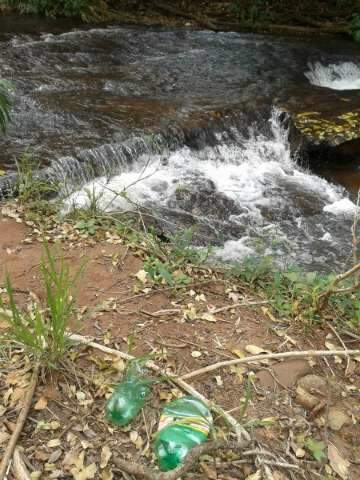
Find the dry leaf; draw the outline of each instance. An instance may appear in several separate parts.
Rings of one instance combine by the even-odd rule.
[[[53,439],[49,441],[48,440],[47,445],[49,448],[53,448],[57,447],[61,445],[61,440],[59,439]]]
[[[200,319],[210,322],[214,322],[213,323],[217,322],[217,320],[214,316],[213,314],[209,313],[205,313],[201,315]]]
[[[148,275],[146,271],[144,270],[139,270],[135,275],[135,276],[140,282],[145,284],[147,281],[147,277]]]
[[[245,348],[245,350],[249,353],[253,355],[257,355],[271,353],[271,352],[255,345],[247,345]]]
[[[262,475],[261,470],[257,470],[254,474],[249,475],[245,480],[260,480],[262,479]]]
[[[78,470],[75,468],[71,469],[70,473],[71,472],[75,480],[84,480],[93,479],[95,476],[97,472],[97,468],[95,463],[93,463],[88,466],[82,469],[83,470]]]
[[[107,466],[110,459],[112,455],[112,453],[109,447],[110,446],[104,445],[106,446],[103,446],[101,451],[100,468],[103,469]]]
[[[192,350],[191,355],[194,358],[198,358],[202,356],[202,353],[199,351],[193,351]]]
[[[7,432],[3,431],[1,432],[0,433],[0,445],[1,445],[8,441],[8,440],[10,436]]]
[[[232,349],[231,352],[239,358],[244,358],[245,356],[244,352],[238,349]]]
[[[332,468],[343,480],[347,480],[349,478],[349,474],[348,469],[349,471],[350,462],[346,459],[342,457],[338,450],[333,444],[329,443],[328,450],[328,456],[330,464]]]
[[[42,410],[46,408],[48,402],[46,397],[42,396],[38,399],[38,400],[34,406],[34,409],[37,410]]]
[[[106,469],[101,472],[101,480],[113,480],[113,474],[111,470],[107,469]]]

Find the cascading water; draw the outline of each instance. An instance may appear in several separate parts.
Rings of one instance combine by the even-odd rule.
[[[233,131],[230,140],[227,133],[218,134],[218,145],[197,150],[185,146],[174,151],[160,154],[143,155],[128,169],[110,178],[102,177],[88,183],[68,197],[65,203],[65,211],[75,207],[86,207],[90,200],[89,192],[98,199],[98,203],[105,211],[132,210],[135,205],[152,213],[165,231],[174,231],[175,227],[192,226],[198,243],[218,245],[214,255],[224,260],[238,260],[248,255],[273,254],[280,263],[297,263],[303,266],[323,269],[327,262],[340,265],[351,252],[344,247],[344,237],[349,236],[355,205],[348,197],[344,189],[300,168],[291,157],[287,130],[282,124],[279,111],[273,110],[269,132],[265,135],[252,131],[247,138],[238,131]]]
[[[319,89],[311,86],[304,75],[310,61],[316,61],[307,76],[317,86],[324,71],[334,89],[337,81],[358,81],[353,65],[360,65],[359,51],[348,43],[328,40],[317,44],[303,40],[232,33],[217,33],[178,29],[131,28],[113,26],[55,34],[0,36],[0,61],[1,77],[14,83],[12,121],[7,136],[0,139],[0,168],[8,173],[0,179],[0,192],[11,188],[14,160],[26,150],[35,151],[46,168],[44,175],[53,176],[73,192],[66,201],[67,210],[74,203],[85,204],[87,200],[85,188],[95,189],[105,210],[129,209],[129,200],[139,204],[166,232],[187,226],[194,226],[197,244],[216,244],[216,255],[224,260],[274,251],[278,259],[316,269],[343,267],[350,249],[350,228],[354,205],[346,191],[300,168],[290,154],[288,133],[276,111],[267,123],[272,105],[283,105],[285,99],[291,106],[302,105],[305,91],[319,97]],[[349,64],[349,48],[354,63]],[[325,67],[317,66],[319,58]],[[346,68],[332,67],[343,64]]]
[[[337,64],[324,65],[319,62],[309,64],[309,71],[305,73],[306,76],[311,84],[336,90],[353,90],[360,89],[360,66],[352,62],[344,62]]]

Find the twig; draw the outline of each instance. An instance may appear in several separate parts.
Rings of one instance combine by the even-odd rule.
[[[331,329],[338,339],[345,350],[347,350],[347,348],[344,342],[339,334],[335,328],[329,323],[328,324],[329,328]],[[345,377],[347,376],[350,366],[350,358],[351,357],[347,356],[347,364],[345,372]]]
[[[219,308],[214,310],[210,310],[211,315],[212,314],[216,314],[225,311],[233,309],[244,306],[251,306],[260,305],[269,304],[269,301],[256,301],[254,302],[245,302],[237,303],[227,306]]]
[[[15,429],[13,432],[4,454],[3,458],[0,465],[0,480],[4,480],[7,470],[8,465],[12,457],[19,437],[21,433],[29,412],[33,397],[36,387],[38,378],[39,366],[40,365],[36,364],[33,369],[33,373],[27,392],[24,399],[21,411],[18,417]]]
[[[360,355],[360,350],[327,350],[323,351],[319,350],[310,350],[308,351],[298,351],[278,353],[263,354],[226,361],[219,362],[188,373],[180,377],[180,379],[185,380],[197,376],[222,368],[234,365],[245,363],[258,362],[267,359],[278,359],[294,357],[293,358],[313,357],[342,356],[356,356]]]
[[[13,463],[12,468],[14,476],[16,480],[31,480],[31,478],[27,468],[19,450],[17,446],[14,452],[13,459]]]
[[[220,407],[211,402],[194,388],[182,379],[168,374],[162,371],[161,368],[152,361],[148,361],[146,364],[147,367],[166,376],[167,380],[176,384],[186,392],[202,401],[211,409],[221,415],[232,428],[238,439],[238,445],[248,445],[251,440],[249,433],[227,412]],[[102,345],[93,341],[89,338],[76,334],[70,334],[68,339],[86,345],[112,355],[117,356],[126,360],[133,360],[135,357],[126,353]]]
[[[330,295],[340,293],[345,293],[353,291],[360,286],[357,280],[358,274],[360,271],[360,263],[358,263],[351,268],[351,269],[344,273],[337,275],[327,290],[318,296],[316,303],[316,308],[317,312],[321,312],[327,303]],[[354,275],[355,281],[353,286],[345,289],[337,289],[335,288],[340,282]]]
[[[159,472],[151,468],[135,463],[123,460],[118,457],[114,457],[113,461],[117,467],[138,478],[148,480],[175,480],[177,479],[189,471],[197,461],[201,455],[207,454],[215,450],[224,449],[233,449],[238,451],[243,449],[244,447],[235,442],[217,441],[207,442],[192,449],[186,457],[183,463],[178,467],[168,472]]]

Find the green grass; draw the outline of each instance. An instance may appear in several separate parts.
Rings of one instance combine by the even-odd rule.
[[[17,197],[20,203],[27,204],[28,207],[31,202],[39,202],[57,190],[57,186],[49,180],[44,179],[39,176],[40,162],[34,155],[28,152],[25,152],[20,159],[16,161],[17,173],[17,180],[16,185]]]
[[[332,320],[341,322],[356,331],[360,331],[360,293],[359,289],[341,294],[330,294],[326,308],[322,311],[319,310],[319,297],[331,287],[335,277],[335,273],[323,274],[315,272],[304,272],[296,267],[289,267],[282,269],[274,265],[271,256],[262,257],[248,257],[241,263],[234,265],[231,273],[239,278],[255,291],[268,299],[275,312],[281,317],[285,317],[302,321],[308,326],[320,323],[330,315]],[[353,279],[349,279],[341,285],[346,288],[352,286]]]
[[[6,133],[7,125],[10,120],[10,113],[11,103],[9,97],[10,85],[6,82],[0,79],[0,131],[3,135]]]
[[[48,17],[70,17],[79,18],[85,22],[105,19],[109,14],[107,2],[104,0],[6,0],[6,3],[10,6],[24,13],[28,13],[47,16]]]
[[[69,268],[62,258],[57,263],[54,255],[46,244],[45,249],[45,256],[41,263],[41,271],[44,288],[44,294],[45,300],[42,306],[38,300],[33,299],[27,312],[20,310],[15,300],[14,291],[10,277],[7,275],[5,288],[8,298],[8,305],[0,298],[1,315],[8,323],[9,327],[6,332],[5,337],[23,346],[26,351],[42,363],[48,366],[55,366],[67,350],[69,343],[66,336],[66,332],[72,315],[75,303],[73,295],[76,284],[83,269],[79,269],[74,275],[70,274]]]

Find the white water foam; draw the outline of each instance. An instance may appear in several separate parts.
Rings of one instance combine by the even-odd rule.
[[[154,209],[161,208],[191,215],[199,221],[219,227],[226,240],[223,247],[216,250],[215,256],[224,260],[237,260],[258,252],[255,244],[259,237],[264,240],[266,247],[262,254],[269,253],[273,246],[279,257],[289,254],[287,261],[298,260],[301,255],[304,263],[311,262],[309,251],[319,256],[314,250],[314,242],[327,249],[332,226],[337,224],[336,216],[351,212],[355,206],[347,197],[344,190],[311,173],[300,168],[291,158],[287,132],[280,124],[279,115],[275,112],[271,121],[271,134],[267,136],[253,134],[247,139],[242,139],[240,135],[236,144],[223,144],[197,151],[184,147],[166,156],[142,157],[132,169],[115,176],[109,180],[104,177],[96,179],[68,197],[65,209],[69,210],[75,206],[86,207],[89,203],[89,190],[97,196],[102,207],[106,211],[131,210],[134,203]]]
[[[331,64],[326,66],[318,62],[309,65],[309,71],[304,74],[307,77],[311,84],[336,90],[351,90],[360,89],[360,66],[352,62],[345,62],[338,64]]]

